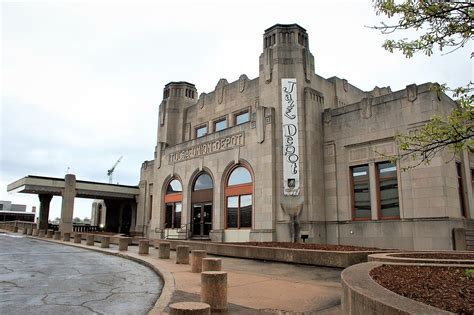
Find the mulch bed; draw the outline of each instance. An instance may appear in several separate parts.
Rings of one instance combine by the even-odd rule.
[[[460,314],[474,314],[474,275],[469,276],[465,271],[470,268],[454,267],[420,266],[388,265],[383,265],[370,271],[370,276],[378,283],[384,287],[398,294],[417,301],[426,304],[448,311]]]
[[[455,253],[451,254],[447,253],[404,253],[402,254],[397,254],[391,255],[389,256],[398,257],[415,258],[436,259],[461,259],[474,260],[474,253],[464,253],[466,254]]]
[[[241,243],[231,243],[229,244],[240,245],[252,246],[267,247],[286,248],[299,249],[322,250],[335,251],[369,251],[378,250],[378,248],[361,247],[344,245],[335,245],[304,243],[277,242],[245,242]]]

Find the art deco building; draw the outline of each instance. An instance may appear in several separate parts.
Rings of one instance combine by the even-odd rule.
[[[394,91],[387,87],[364,91],[338,77],[324,78],[316,74],[307,31],[297,24],[285,25],[277,24],[264,31],[263,50],[259,58],[259,77],[251,79],[242,74],[234,83],[221,78],[213,91],[199,94],[194,84],[186,82],[171,82],[164,87],[163,99],[159,107],[158,134],[154,160],[144,162],[141,171],[140,192],[133,229],[153,239],[172,237],[207,239],[219,242],[262,241],[288,241],[307,236],[307,242],[424,249],[452,249],[452,228],[472,226],[474,214],[472,181],[474,165],[474,154],[466,152],[454,158],[447,152],[435,158],[429,166],[424,165],[402,172],[403,162],[392,163],[387,156],[398,154],[394,136],[398,133],[414,132],[435,114],[446,115],[457,105],[453,100],[430,89],[431,84],[409,85],[404,90]]]

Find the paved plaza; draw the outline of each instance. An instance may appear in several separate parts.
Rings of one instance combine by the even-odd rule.
[[[0,314],[136,314],[145,314],[152,308],[161,292],[164,283],[152,270],[133,261],[80,248],[51,243],[29,238],[16,234],[0,234]]]

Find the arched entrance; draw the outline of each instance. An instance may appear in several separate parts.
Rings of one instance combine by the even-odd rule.
[[[192,206],[191,213],[191,228],[192,236],[196,238],[208,238],[212,227],[213,192],[213,181],[210,175],[204,172],[198,175],[195,180],[192,187],[191,202]]]

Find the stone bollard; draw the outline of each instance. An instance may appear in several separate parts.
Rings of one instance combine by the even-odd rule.
[[[194,273],[200,273],[202,270],[202,261],[206,256],[206,251],[204,250],[192,250],[191,253],[191,272]]]
[[[18,233],[18,227],[16,226],[13,227],[13,232],[16,233]]]
[[[70,241],[71,234],[69,232],[65,232],[64,234],[63,232],[63,241],[68,242]]]
[[[47,238],[53,238],[54,231],[52,230],[47,230]]]
[[[101,246],[99,247],[104,248],[109,248],[110,241],[110,237],[104,236],[103,236],[101,240]]]
[[[39,232],[38,236],[44,238],[46,233],[45,234],[45,230],[44,229],[40,229],[42,230],[39,230]]]
[[[170,315],[210,315],[211,313],[210,309],[210,305],[205,303],[199,302],[181,302],[177,303],[174,303],[170,305],[169,304],[170,311]]]
[[[148,255],[149,253],[149,241],[147,240],[139,240],[139,247],[138,254],[141,255]]]
[[[222,269],[222,262],[220,258],[203,258],[202,261],[202,272],[209,271],[221,271]]]
[[[87,235],[86,238],[86,245],[90,246],[94,246],[95,242],[95,235]]]
[[[39,234],[39,233],[38,229],[34,228],[32,230],[32,236],[38,236]]]
[[[170,243],[168,242],[160,242],[159,247],[158,254],[158,258],[163,259],[169,259],[170,257]]]
[[[75,233],[74,236],[74,243],[76,243],[80,244],[82,240],[82,234],[78,233]]]
[[[27,235],[32,235],[32,228],[27,228]]]
[[[177,245],[176,248],[176,264],[189,264],[189,246],[185,245]]]
[[[211,311],[220,312],[225,312],[227,309],[227,272],[217,271],[209,271],[201,273],[201,302],[208,303],[211,307]]]
[[[119,238],[119,251],[127,251],[128,249],[129,242],[129,238]]]
[[[27,228],[25,227],[23,227],[22,231],[23,232],[21,233],[26,235],[27,233]]]
[[[59,231],[55,231],[54,234],[54,240],[60,240],[61,238],[61,232]]]

